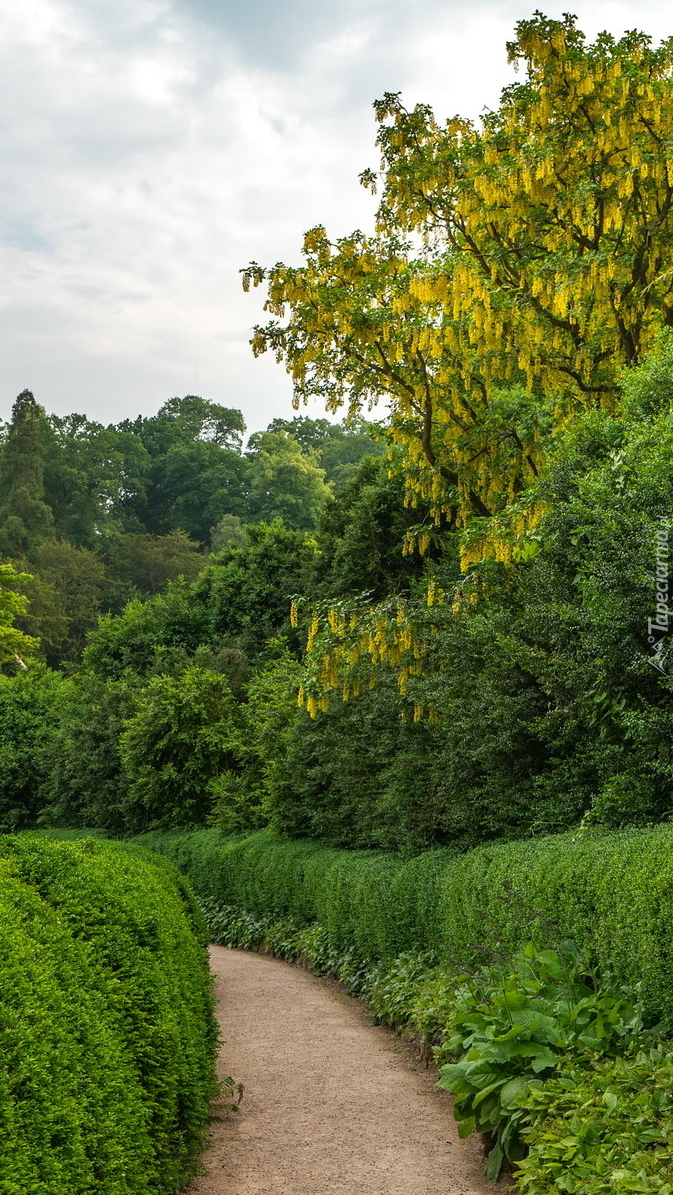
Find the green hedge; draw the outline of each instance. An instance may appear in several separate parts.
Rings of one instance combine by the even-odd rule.
[[[110,843],[92,840],[64,843],[28,836],[0,837],[0,1189],[0,1195],[173,1195],[194,1171],[213,1096],[213,1063],[217,1042],[204,941],[204,927],[181,878],[163,862]]]
[[[460,857],[447,851],[431,851],[409,860],[386,853],[325,849],[314,843],[278,841],[264,831],[243,838],[225,839],[215,830],[148,834],[137,840],[173,859],[189,877],[198,895],[260,915],[289,917],[300,924],[321,923],[336,946],[352,947],[369,960],[390,959],[407,950],[431,950],[462,964],[483,960],[483,948],[498,946],[510,953],[531,939],[548,946],[568,938],[592,948],[601,971],[630,989],[639,984],[646,1016],[673,1026],[673,826],[611,833],[564,834],[541,839],[480,848]]]

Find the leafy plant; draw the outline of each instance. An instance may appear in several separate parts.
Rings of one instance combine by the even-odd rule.
[[[551,1195],[559,1191],[575,1195],[623,1195],[627,1193],[671,1195],[673,1186],[673,1055],[668,1044],[661,1043],[648,1049],[630,1049],[626,1056],[606,1059],[595,1055],[580,1059],[572,1056],[560,1059],[555,1072],[544,1082],[533,1080],[518,1098],[519,1112],[528,1120],[521,1134],[529,1152],[515,1172],[520,1195]]]
[[[492,1134],[496,1141],[489,1155],[486,1172],[490,1179],[497,1179],[505,1156],[511,1161],[520,1159],[526,1150],[520,1132],[528,1117],[521,1100],[535,1078],[545,1079],[554,1072],[562,1058],[589,1053],[609,1055],[618,1052],[626,1036],[640,1027],[639,1015],[631,1004],[598,982],[597,974],[571,941],[565,942],[560,950],[540,950],[531,942],[518,952],[509,967],[497,964],[465,980],[456,992],[450,1022],[451,1032],[437,1053],[439,1058],[460,1054],[458,1061],[441,1066],[439,1086],[455,1094],[454,1114],[460,1122],[461,1137],[476,1131]]]
[[[244,1087],[243,1083],[235,1081],[230,1075],[217,1081],[216,1092],[212,1102],[216,1107],[224,1111],[229,1111],[235,1113],[239,1111],[240,1105],[244,1092]]]
[[[419,988],[425,978],[434,960],[432,956],[425,953],[406,952],[394,960],[392,964],[379,964],[371,970],[366,986],[366,1000],[375,1020],[394,1026],[404,1026],[412,1019]]]

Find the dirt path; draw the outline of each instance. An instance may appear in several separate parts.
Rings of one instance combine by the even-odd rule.
[[[411,1062],[405,1049],[384,1029],[368,1026],[366,1015],[357,1003],[304,971],[265,956],[215,947],[210,950],[224,1040],[220,1072],[244,1083],[245,1091],[239,1114],[228,1114],[213,1126],[212,1143],[203,1158],[206,1173],[191,1184],[187,1195],[483,1195],[495,1189],[480,1173],[483,1162],[478,1141],[459,1141],[447,1096],[434,1090],[433,1078]]]

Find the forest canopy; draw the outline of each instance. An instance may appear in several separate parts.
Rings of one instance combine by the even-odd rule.
[[[245,424],[241,412],[193,395],[168,400],[156,415],[104,426],[77,413],[63,417],[48,414],[27,389],[16,400],[9,423],[0,429],[0,560],[22,573],[25,598],[14,602],[17,631],[40,641],[49,665],[60,666],[76,662],[101,612],[120,612],[129,601],[154,595],[180,576],[192,579],[206,566],[209,553],[245,539],[245,525],[282,518],[290,529],[313,530],[326,502],[355,472],[362,455],[381,453],[374,426],[359,418],[348,425],[323,419],[274,420],[267,430],[250,437],[244,450]]]

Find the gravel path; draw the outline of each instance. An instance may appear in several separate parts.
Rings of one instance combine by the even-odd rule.
[[[413,1063],[404,1047],[385,1029],[370,1026],[360,1004],[304,971],[263,955],[211,947],[211,966],[214,972],[224,1044],[220,1064],[222,1076],[231,1075],[246,1086],[239,1114],[225,1114],[213,1127],[211,1146],[202,1157],[206,1174],[190,1184],[187,1195],[485,1195],[496,1190],[481,1174],[483,1161],[478,1141],[459,1141],[446,1094],[435,1091],[433,1077]]]

